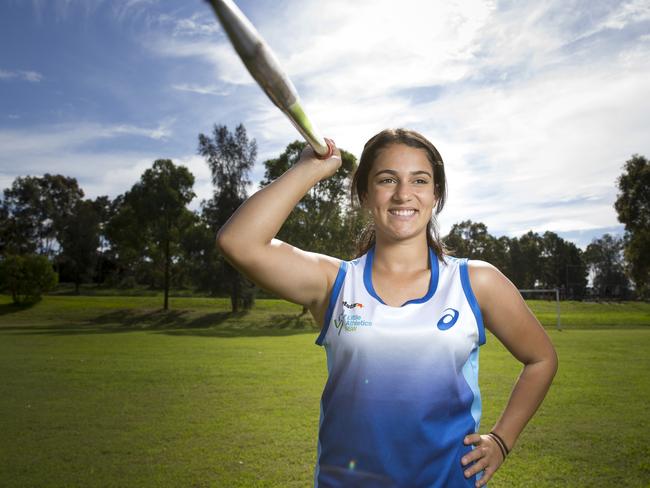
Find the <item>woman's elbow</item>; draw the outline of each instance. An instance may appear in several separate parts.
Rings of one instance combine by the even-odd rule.
[[[558,370],[559,366],[559,359],[555,348],[551,347],[549,351],[545,354],[541,361],[547,374],[550,378],[551,382],[556,374]]]
[[[550,358],[550,363],[552,370],[552,376],[554,377],[558,370],[559,366],[559,358],[555,349],[556,348],[552,348],[552,354]]]
[[[250,238],[241,236],[236,233],[229,232],[227,228],[222,227],[217,233],[216,240],[216,246],[219,253],[233,266],[239,269],[242,267],[247,267],[252,265],[251,260],[257,253],[257,248],[254,241]]]
[[[550,347],[539,354],[536,358],[524,363],[525,366],[533,366],[538,369],[545,371],[545,375],[549,376],[552,380],[557,373],[559,365],[559,359],[556,350],[551,344]]]
[[[222,227],[217,233],[215,242],[218,252],[225,257],[230,257],[233,246],[231,242],[231,239],[227,232],[225,232],[225,227]]]

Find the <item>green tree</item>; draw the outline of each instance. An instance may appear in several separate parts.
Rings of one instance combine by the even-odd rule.
[[[596,295],[600,298],[614,298],[625,299],[629,297],[630,293],[630,284],[625,272],[625,265],[623,257],[624,240],[608,234],[604,234],[601,238],[595,239],[588,245],[585,254],[585,260],[593,275],[593,288]]]
[[[154,162],[152,168],[145,170],[140,179],[118,202],[119,208],[110,222],[108,231],[112,245],[116,245],[116,255],[123,263],[148,262],[153,263],[153,271],[161,270],[164,295],[163,307],[166,311],[169,307],[170,275],[173,261],[180,253],[179,244],[182,233],[192,223],[193,215],[186,207],[195,196],[193,191],[194,177],[185,166],[175,166],[171,160],[159,159]]]
[[[493,241],[492,245],[490,262],[502,271],[508,278],[512,273],[512,262],[510,256],[511,239],[506,236],[500,236]]]
[[[491,241],[495,238],[488,233],[486,225],[480,222],[475,222],[468,220],[454,224],[445,238],[445,243],[449,248],[453,255],[460,257],[466,257],[471,259],[484,260],[488,261],[487,256],[491,247]]]
[[[192,220],[192,214],[186,207],[196,195],[193,191],[194,177],[185,166],[174,166],[171,160],[165,159],[160,159],[155,161],[152,168],[145,171],[140,180],[132,189],[127,198],[128,202],[134,209],[141,228],[147,232],[154,247],[151,252],[154,256],[161,255],[163,267],[164,309],[168,310],[168,300],[172,259],[179,252],[177,248],[182,231],[190,225]]]
[[[6,254],[13,242],[12,241],[10,227],[10,218],[8,210],[3,203],[0,203],[0,255]]]
[[[57,285],[58,277],[49,261],[45,256],[32,254],[23,256],[15,255],[6,255],[0,262],[0,290],[7,291],[11,294],[13,302],[17,304],[28,302],[32,302],[40,300],[42,294],[52,289]]]
[[[36,252],[50,257],[54,255],[60,242],[60,234],[65,221],[72,213],[77,202],[83,198],[83,192],[78,186],[76,179],[58,175],[45,174],[42,178],[29,176],[16,178],[10,188],[4,190],[4,196],[2,204],[6,218],[0,226],[1,239],[5,244],[7,251],[20,254]]]
[[[97,254],[97,261],[94,278],[97,283],[104,283],[109,282],[115,277],[117,269],[116,262],[114,258],[108,233],[109,224],[116,211],[115,203],[107,196],[99,196],[93,201],[93,205],[98,216],[98,232],[99,244]]]
[[[198,151],[206,160],[211,172],[214,189],[213,197],[205,205],[204,215],[209,219],[210,228],[216,233],[248,196],[247,188],[251,185],[250,174],[257,155],[257,145],[254,139],[249,140],[245,127],[240,123],[232,134],[225,125],[214,125],[211,137],[201,133],[198,138],[199,142]],[[227,262],[223,261],[223,278],[229,285],[232,311],[237,312],[240,308],[249,309],[253,306],[255,289],[253,284]]]
[[[59,258],[64,266],[69,272],[75,285],[75,293],[79,293],[80,284],[93,274],[98,255],[98,249],[100,245],[100,226],[101,216],[98,210],[96,203],[90,200],[81,200],[76,204],[72,214],[63,219],[60,235],[62,249]]]
[[[445,243],[450,249],[453,255],[460,257],[466,257],[472,259],[483,260],[489,262],[505,272],[508,266],[508,250],[509,242],[507,238],[503,238],[497,239],[488,232],[487,226],[484,223],[467,220],[462,222],[454,224],[445,238]]]
[[[59,175],[55,175],[45,174],[40,180],[45,211],[44,214],[47,223],[44,227],[46,232],[43,236],[43,240],[45,245],[44,254],[49,256],[53,254],[53,249],[56,244],[60,245],[61,237],[61,233],[69,218],[74,211],[77,203],[81,201],[84,196],[83,190],[79,187],[76,179]],[[51,223],[47,222],[51,218]]]
[[[4,217],[0,223],[0,232],[3,244],[3,253],[23,254],[36,252],[39,246],[39,229],[43,214],[40,203],[41,197],[40,186],[36,177],[19,177],[14,180],[11,187],[3,190],[2,212]]]
[[[352,174],[356,166],[356,158],[349,152],[341,149],[342,165],[334,175],[317,183],[309,191],[300,201],[286,220],[277,236],[280,239],[305,250],[351,259],[354,255],[356,248],[353,236],[357,235],[364,224],[362,214],[351,207],[348,196],[350,188]],[[294,141],[286,147],[284,152],[277,158],[264,161],[265,171],[264,178],[260,183],[260,188],[266,186],[283,174],[298,161],[306,142]]]
[[[543,238],[533,231],[529,231],[516,239],[511,240],[510,253],[511,267],[514,278],[513,282],[519,289],[528,289],[542,286],[541,280],[543,269],[543,263],[542,259],[544,246]]]
[[[553,232],[547,231],[542,235],[542,262],[541,285],[545,288],[563,288],[565,297],[584,298],[587,282],[587,268],[583,260],[582,251],[574,244],[565,240]]]
[[[181,238],[181,244],[183,251],[183,269],[189,279],[199,290],[210,293],[213,297],[229,291],[224,288],[223,271],[223,263],[215,243],[215,232],[204,215],[196,216],[194,223],[183,234]]]
[[[638,295],[645,299],[650,298],[650,249],[650,163],[646,157],[636,154],[624,164],[624,172],[618,179],[618,187],[619,191],[615,205],[619,221],[625,225],[625,246],[624,255],[629,267],[629,273],[635,284]]]
[[[130,192],[126,193],[115,198],[111,204],[109,211],[109,216],[105,226],[105,235],[108,242],[108,249],[103,253],[115,266],[114,274],[111,278],[112,283],[118,286],[123,286],[128,283],[142,282],[143,269],[147,269],[151,260],[148,256],[148,251],[151,246],[148,241],[149,235],[145,232],[141,232],[138,213],[127,198]],[[155,283],[149,280],[149,284],[153,287]]]
[[[519,238],[510,238],[503,236],[496,238],[489,233],[485,224],[468,220],[453,225],[445,240],[446,245],[452,249],[455,255],[487,261],[499,268],[518,288],[562,288],[573,297],[581,298],[585,292],[587,280],[587,271],[582,259],[581,252],[574,244],[566,241],[553,232],[545,232],[543,236],[530,231]]]

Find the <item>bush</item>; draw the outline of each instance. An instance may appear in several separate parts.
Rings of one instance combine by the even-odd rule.
[[[121,280],[118,284],[117,287],[120,289],[133,289],[138,285],[134,276],[127,276]]]
[[[12,295],[13,302],[17,304],[21,303],[38,301],[43,293],[52,290],[56,285],[58,281],[58,275],[54,271],[49,261],[45,256],[35,255],[8,255],[0,263],[0,290],[6,291]]]

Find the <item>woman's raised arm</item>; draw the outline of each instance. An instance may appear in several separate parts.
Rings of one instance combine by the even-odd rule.
[[[335,148],[333,156],[326,160],[317,159],[311,147],[307,146],[303,151],[299,161],[280,177],[248,198],[221,228],[217,235],[217,247],[230,263],[259,286],[289,301],[313,308],[327,301],[327,294],[335,279],[340,263],[340,259],[299,249],[275,238],[284,222],[303,196],[319,181],[334,174],[341,164],[340,151]]]

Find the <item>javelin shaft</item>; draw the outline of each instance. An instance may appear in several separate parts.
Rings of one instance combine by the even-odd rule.
[[[297,92],[293,84],[280,65],[277,59],[268,45],[250,22],[232,0],[208,0],[215,12],[237,53],[252,76],[271,100],[282,112],[286,114],[292,123],[320,157],[329,157],[331,153],[331,148],[315,126],[310,120],[303,109]]]

